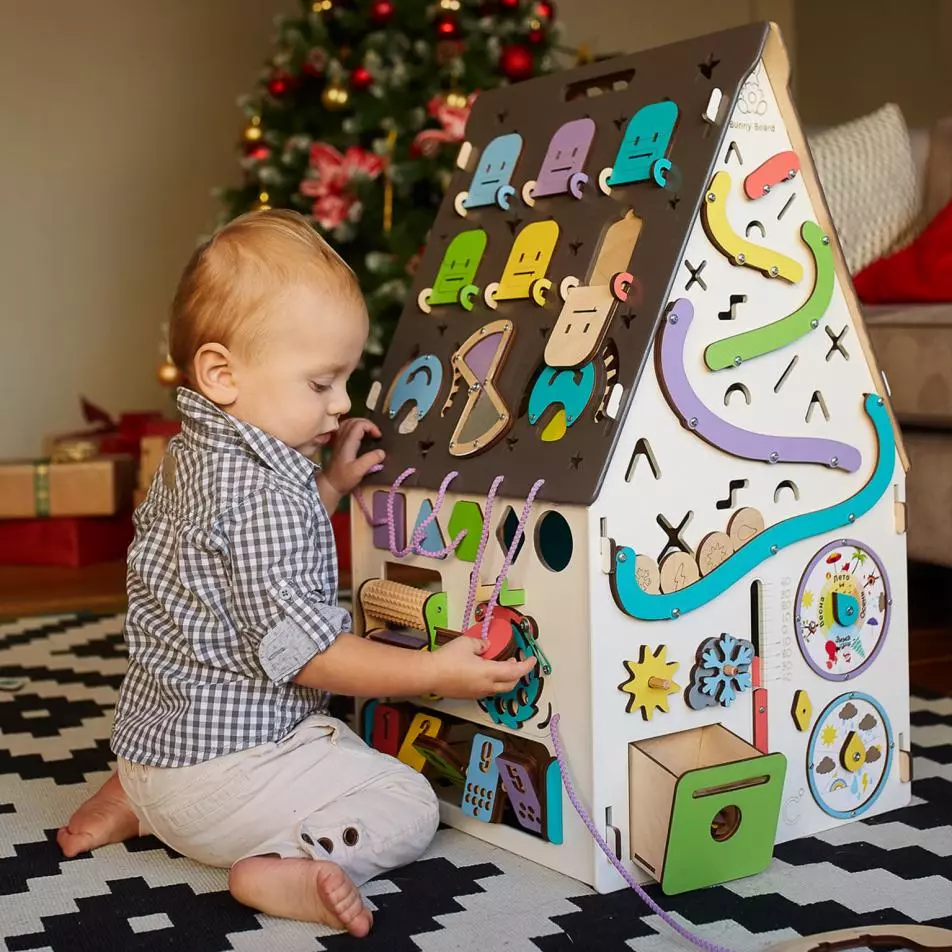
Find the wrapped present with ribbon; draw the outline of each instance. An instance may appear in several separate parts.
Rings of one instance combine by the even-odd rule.
[[[50,458],[40,460],[0,462],[0,519],[111,516],[130,507],[136,478],[136,460],[130,455],[98,455],[95,443],[76,440],[59,444]]]
[[[128,455],[139,458],[141,438],[151,432],[164,432],[177,429],[178,421],[168,421],[160,412],[130,412],[114,417],[102,408],[81,397],[80,406],[85,428],[76,431],[48,436],[45,441],[43,454],[51,459],[61,458],[77,451],[88,452],[85,448],[90,444],[94,447],[93,455]]]

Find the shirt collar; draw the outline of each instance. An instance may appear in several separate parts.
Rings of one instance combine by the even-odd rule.
[[[183,433],[190,439],[213,449],[221,449],[230,446],[244,447],[266,466],[279,474],[298,482],[306,484],[313,481],[319,465],[281,441],[255,426],[235,418],[195,391],[181,386],[177,392],[177,405],[183,418]]]

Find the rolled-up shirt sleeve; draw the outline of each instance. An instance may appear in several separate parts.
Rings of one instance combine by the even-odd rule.
[[[231,512],[228,529],[232,599],[244,635],[257,641],[257,657],[266,676],[276,683],[288,682],[317,654],[329,648],[340,634],[353,628],[349,611],[328,602],[322,581],[326,560],[334,554],[333,532],[325,515],[302,498],[268,487],[245,500]]]

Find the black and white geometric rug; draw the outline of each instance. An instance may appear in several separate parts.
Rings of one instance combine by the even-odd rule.
[[[583,885],[450,829],[440,830],[428,854],[416,864],[367,885],[364,892],[376,910],[373,934],[361,941],[314,926],[266,917],[236,903],[227,892],[225,871],[204,868],[166,849],[153,838],[138,839],[65,860],[53,836],[77,805],[107,778],[113,760],[108,745],[115,697],[126,663],[119,616],[56,616],[0,624],[0,678],[26,679],[18,693],[0,692],[0,943],[4,949],[85,952],[174,949],[183,952],[316,952],[349,948],[395,952],[497,952],[561,952],[565,950],[668,952],[693,948],[647,910],[631,890],[600,897]],[[753,952],[795,937],[860,925],[915,922],[952,928],[952,698],[913,697],[914,800],[907,809],[778,847],[770,869],[756,877],[671,898],[653,890],[656,901],[709,940],[742,952]]]

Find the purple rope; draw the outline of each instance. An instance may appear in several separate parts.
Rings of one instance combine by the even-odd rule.
[[[497,491],[504,478],[501,474],[494,479],[487,496],[481,536],[471,576],[468,594],[460,631],[464,632],[468,629],[478,587],[482,562],[489,537],[492,511]]]
[[[492,595],[483,619],[481,636],[483,640],[487,640],[493,612],[494,612],[502,585],[507,575],[520,544],[532,504],[538,492],[544,484],[545,479],[539,479],[533,485],[526,499],[516,530],[513,540],[506,554],[501,570],[497,576]]]
[[[359,488],[354,488],[352,495],[365,517],[367,523],[370,527],[375,528],[380,527],[386,524],[386,519],[382,519],[374,521],[372,513],[365,500],[363,494]],[[381,471],[384,467],[383,464],[376,464],[368,471],[368,475]]]
[[[560,715],[556,713],[552,717],[549,728],[563,783],[571,803],[587,828],[609,860],[626,882],[650,909],[680,935],[706,952],[733,952],[731,950],[711,942],[692,932],[654,902],[620,861],[599,833],[594,823],[577,796],[570,779],[565,756],[558,731]]]

